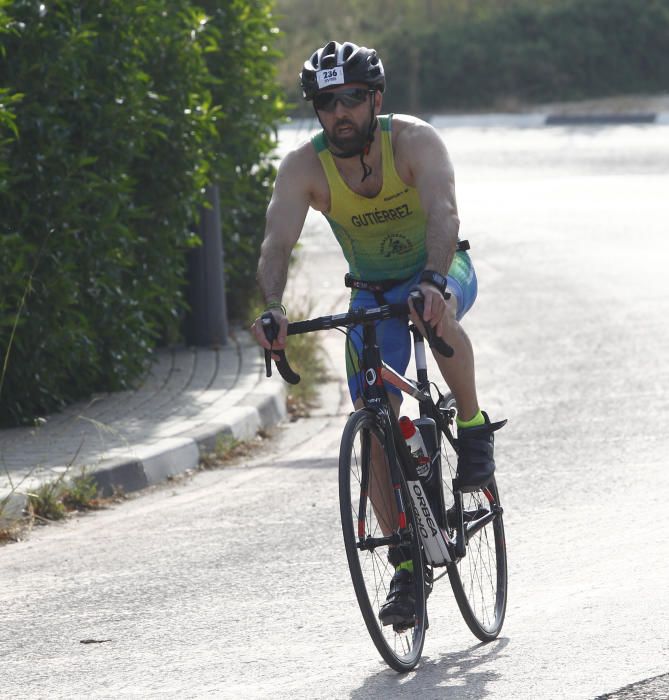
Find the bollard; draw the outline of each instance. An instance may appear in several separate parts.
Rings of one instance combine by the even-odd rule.
[[[210,185],[207,190],[207,196],[210,206],[202,209],[198,232],[203,244],[187,253],[187,285],[186,296],[190,309],[184,322],[184,332],[186,341],[189,345],[210,347],[226,345],[228,341],[228,325],[225,295],[225,286],[223,262],[224,258],[220,220],[219,190],[217,185]]]

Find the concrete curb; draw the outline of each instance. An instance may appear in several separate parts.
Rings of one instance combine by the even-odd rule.
[[[664,125],[669,124],[669,113],[656,113],[634,112],[624,113],[538,113],[515,114],[501,113],[457,115],[434,115],[428,119],[429,123],[437,129],[444,128],[469,127],[484,128],[535,128],[557,126],[604,126],[627,125]]]
[[[282,383],[267,380],[266,384],[260,384],[217,419],[208,421],[206,425],[190,430],[182,436],[163,439],[155,445],[138,446],[133,450],[134,456],[116,461],[94,471],[93,475],[103,495],[108,496],[119,488],[126,492],[141,490],[197,468],[202,455],[214,452],[220,439],[227,438],[246,440],[253,438],[260,430],[274,426],[286,416],[285,389]],[[255,352],[256,359],[247,370],[250,375],[257,374],[261,364],[259,353]]]
[[[221,438],[251,439],[261,430],[274,426],[286,416],[285,384],[278,377],[264,378],[264,359],[256,344],[244,337],[232,342],[240,359],[237,382],[218,402],[204,409],[196,421],[186,418],[180,424],[176,434],[114,448],[101,454],[100,462],[87,471],[94,479],[102,495],[108,497],[119,491],[130,493],[157,484],[197,468],[202,455],[214,452]],[[47,470],[36,478],[27,480],[21,488],[4,496],[0,492],[0,526],[8,526],[20,519],[28,504],[28,492],[43,483],[55,480],[58,476],[56,472]],[[75,476],[81,472],[79,465],[71,467],[70,475]]]
[[[546,126],[579,125],[597,125],[601,124],[605,125],[644,124],[655,124],[658,115],[647,113],[632,113],[626,114],[622,113],[618,114],[613,113],[611,114],[561,114],[547,115],[545,123]]]

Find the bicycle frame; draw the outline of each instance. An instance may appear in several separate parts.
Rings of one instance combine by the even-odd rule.
[[[425,340],[416,327],[412,325],[408,328],[412,334],[414,347],[414,356],[417,372],[417,383],[402,375],[383,363],[382,370],[383,379],[418,401],[421,417],[427,416],[435,420],[440,430],[447,438],[455,450],[455,441],[448,425],[444,424],[442,415],[436,408],[429,392],[429,385],[425,347]],[[504,511],[495,502],[488,488],[481,489],[491,505],[491,510],[480,515],[468,513],[466,523],[462,492],[453,484],[453,492],[455,504],[455,537],[451,538],[447,532],[440,528],[440,533],[445,541],[447,550],[450,557],[445,563],[458,560],[465,556],[467,541]],[[432,561],[433,566],[440,566],[436,561]],[[423,531],[420,536],[424,539]],[[445,505],[441,503],[442,510]]]
[[[388,440],[391,476],[398,512],[398,529],[400,533],[406,526],[407,518],[400,487],[399,468],[405,475],[413,513],[428,563],[434,566],[445,566],[454,560],[454,543],[446,532],[439,527],[419,477],[412,457],[400,432],[397,420],[390,408],[390,404],[383,380],[388,382],[417,399],[421,405],[421,416],[431,413],[424,405],[433,405],[429,394],[425,390],[427,386],[427,368],[423,337],[418,333],[413,333],[415,358],[422,386],[398,373],[382,361],[380,350],[376,342],[376,329],[372,323],[363,325],[363,344],[361,368],[364,379],[362,396],[365,408],[360,410],[372,410],[376,413],[380,423],[385,424],[385,434],[392,439]],[[360,514],[364,514],[366,505],[363,495],[360,505]],[[360,545],[364,546],[364,534],[359,530]],[[442,512],[441,521],[446,517]]]
[[[417,383],[400,374],[383,362],[376,340],[375,322],[389,318],[409,315],[408,304],[395,304],[370,309],[356,308],[346,313],[291,323],[288,327],[288,335],[328,329],[363,325],[363,345],[361,363],[363,379],[362,394],[365,410],[374,412],[380,425],[389,439],[391,479],[398,511],[397,535],[390,539],[383,537],[379,544],[400,543],[402,530],[406,528],[407,519],[400,486],[400,470],[405,475],[414,512],[428,561],[433,566],[444,566],[465,556],[467,540],[502,512],[499,506],[480,518],[473,517],[468,513],[466,526],[462,494],[454,482],[453,489],[455,504],[455,535],[451,538],[446,530],[436,524],[446,522],[446,514],[442,511],[437,519],[428,501],[410,452],[400,431],[397,419],[392,412],[384,380],[419,401],[421,416],[432,417],[455,449],[455,442],[449,428],[430,396],[424,339],[415,327],[411,325],[417,374]],[[282,377],[289,383],[297,383],[300,379],[287,362],[284,351],[276,350],[272,353],[278,356],[277,367]],[[435,336],[431,328],[426,324],[430,344],[448,357],[453,350]],[[273,316],[266,314],[263,318],[269,340],[276,338],[276,328],[272,332]],[[265,351],[267,376],[271,376],[271,352]],[[378,546],[373,542],[363,543],[364,532],[358,546]],[[492,497],[487,489],[482,489],[492,505]],[[361,500],[360,513],[364,512],[365,503]],[[418,308],[418,301],[414,297],[414,305]]]
[[[388,427],[387,434],[392,436],[393,464],[401,460],[412,502],[412,507],[428,563],[436,567],[445,566],[466,556],[466,542],[502,512],[487,489],[482,490],[491,504],[491,509],[480,516],[468,514],[469,519],[466,523],[462,493],[454,483],[453,490],[455,505],[455,536],[451,537],[447,531],[439,526],[437,522],[446,522],[445,505],[440,503],[441,511],[436,519],[415,468],[413,460],[399,429],[396,418],[390,416],[388,395],[383,386],[384,380],[418,401],[421,416],[432,417],[455,449],[455,442],[449,427],[444,422],[430,395],[424,337],[413,324],[408,327],[412,335],[417,376],[416,382],[399,373],[382,361],[376,339],[374,326],[365,324],[363,334],[363,369],[376,368],[363,386],[363,399],[368,410],[379,410],[379,405],[385,406],[384,419]],[[398,487],[396,497],[400,514],[398,527],[406,527],[406,516]],[[391,475],[394,485],[399,482],[391,464]],[[364,512],[364,503],[362,503],[360,512]],[[379,373],[382,381],[376,382]]]

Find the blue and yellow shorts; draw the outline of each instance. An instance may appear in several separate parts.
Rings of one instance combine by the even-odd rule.
[[[378,344],[384,361],[399,373],[404,374],[409,363],[411,352],[411,340],[406,319],[396,318],[378,322],[376,327]],[[477,279],[471,259],[466,251],[457,251],[447,276],[449,290],[457,300],[456,319],[460,320],[472,306],[477,296]],[[360,397],[363,380],[360,370],[360,360],[362,349],[362,327],[356,326],[348,331],[346,347],[346,366],[349,390],[353,402]],[[393,304],[406,302],[410,290],[417,285],[420,272],[387,291],[383,293],[386,303]],[[380,305],[372,291],[353,289],[351,297],[350,308],[374,308]],[[400,391],[394,387],[386,384],[386,388],[389,392],[401,395]]]

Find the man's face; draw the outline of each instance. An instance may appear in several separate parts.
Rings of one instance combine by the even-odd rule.
[[[377,112],[377,104],[380,108],[380,92],[371,93],[368,87],[360,83],[353,83],[322,91],[314,97],[314,106],[317,111],[330,143],[343,152],[360,151],[365,147],[370,124],[372,118],[372,109],[370,105],[374,105],[374,117]]]

